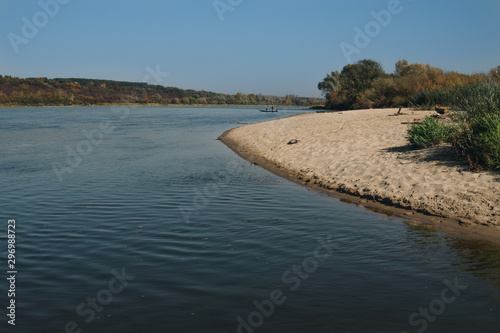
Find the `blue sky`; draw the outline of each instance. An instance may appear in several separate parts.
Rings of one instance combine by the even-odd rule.
[[[143,81],[151,70],[169,72],[168,76],[162,75],[159,81],[162,85],[235,94],[237,92],[282,95],[321,96],[316,86],[331,70],[341,70],[348,62],[368,58],[381,62],[386,72],[393,72],[396,61],[406,59],[410,62],[428,63],[441,68],[465,73],[486,72],[500,64],[500,0],[399,0],[368,0],[100,0],[41,0],[49,10],[44,11],[39,0],[0,0],[0,74],[22,77],[73,77],[96,78],[131,81]],[[380,25],[370,12],[379,13],[383,10],[391,14],[390,23],[384,15]],[[349,44],[357,50],[347,58],[340,46]],[[355,41],[357,27],[365,34],[368,25],[370,37]],[[26,23],[38,25],[36,33],[25,27]],[[157,83],[150,74],[148,83]],[[213,3],[221,6],[218,14]]]

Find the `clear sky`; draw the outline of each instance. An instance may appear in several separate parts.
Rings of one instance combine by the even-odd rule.
[[[0,74],[22,77],[77,77],[150,82],[170,86],[227,93],[295,94],[310,97],[321,95],[315,86],[331,70],[341,70],[347,63],[367,58],[381,62],[386,72],[393,72],[396,61],[406,59],[464,73],[486,72],[500,64],[500,0],[399,0],[370,0],[99,0],[0,0]],[[377,21],[372,12],[381,13]]]

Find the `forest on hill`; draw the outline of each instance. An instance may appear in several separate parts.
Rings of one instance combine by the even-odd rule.
[[[186,90],[173,87],[166,87],[159,85],[151,85],[147,83],[75,78],[20,78],[0,75],[0,105],[7,106],[81,106],[116,104],[140,105],[250,105],[311,106],[324,103],[323,99],[301,97],[294,95],[287,95],[283,97],[255,94],[248,94],[238,93],[234,95],[206,91]]]
[[[489,73],[465,74],[454,72],[446,72],[440,68],[418,63],[409,64],[407,60],[401,60],[396,63],[394,72],[389,74],[384,71],[380,63],[366,58],[354,64],[348,64],[340,71],[334,71],[326,76],[317,86],[322,91],[326,99],[326,108],[336,110],[394,107],[428,107],[433,108],[437,104],[448,105],[452,106],[460,96],[458,96],[463,87],[474,86],[482,82],[491,80],[495,82],[500,82],[500,66],[491,69]]]

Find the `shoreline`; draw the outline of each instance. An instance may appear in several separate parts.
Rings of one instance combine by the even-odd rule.
[[[362,206],[369,210],[382,214],[406,219],[407,223],[433,227],[458,236],[485,240],[500,244],[500,214],[485,212],[493,216],[474,215],[464,211],[453,214],[445,205],[449,203],[458,207],[461,203],[447,193],[454,193],[453,185],[455,177],[461,177],[468,172],[457,162],[450,162],[446,153],[448,148],[439,146],[435,150],[444,155],[440,161],[411,160],[416,156],[428,153],[432,149],[422,150],[411,150],[407,147],[405,135],[408,125],[404,123],[423,119],[434,112],[404,110],[405,116],[394,116],[398,109],[345,111],[325,114],[301,114],[266,122],[239,127],[226,131],[218,139],[241,157],[279,176],[334,197],[344,202]],[[425,172],[422,179],[401,180],[408,183],[416,182],[415,188],[424,187],[424,192],[435,193],[436,200],[426,202],[426,197],[410,199],[422,191],[407,192],[408,196],[396,191],[389,191],[376,183],[364,182],[359,179],[341,179],[347,177],[360,177],[357,172],[343,172],[347,168],[367,168],[360,173],[382,179],[381,183],[392,175],[392,163],[398,163],[397,167],[404,167],[408,170],[423,169],[431,175],[445,172],[444,180],[437,184]],[[373,147],[366,148],[355,139],[362,135],[367,140],[377,142],[367,158],[374,157],[371,164],[353,152],[365,152]],[[485,172],[484,178],[492,177],[497,180],[492,186],[500,191],[500,175]],[[477,204],[471,197],[467,197],[462,208]],[[342,158],[348,160],[343,168],[334,169],[331,165],[342,163]],[[324,145],[337,142],[340,148],[334,149]],[[432,191],[436,187],[448,189],[442,193]],[[286,144],[292,139],[298,139],[299,143],[291,145]],[[388,160],[387,165],[377,162]],[[376,169],[381,166],[379,170],[369,171],[370,167]],[[340,143],[341,139],[351,144]],[[345,138],[347,133],[353,138]],[[480,196],[477,201],[485,200]],[[470,172],[469,176],[478,174]]]
[[[80,104],[72,105],[10,105],[0,104],[0,108],[45,108],[52,107],[56,108],[73,107],[165,107],[169,108],[180,107],[224,107],[247,108],[253,108],[270,107],[267,105],[260,105],[230,104],[171,104],[149,103],[145,104],[125,103],[105,103],[104,104],[82,105]],[[312,109],[308,106],[284,105],[282,106],[277,106],[280,108],[301,108],[311,110],[320,110],[318,109]]]

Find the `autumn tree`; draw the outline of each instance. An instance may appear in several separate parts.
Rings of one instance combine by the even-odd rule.
[[[489,73],[489,76],[496,80],[500,80],[500,66],[497,67],[492,69],[491,69]]]

